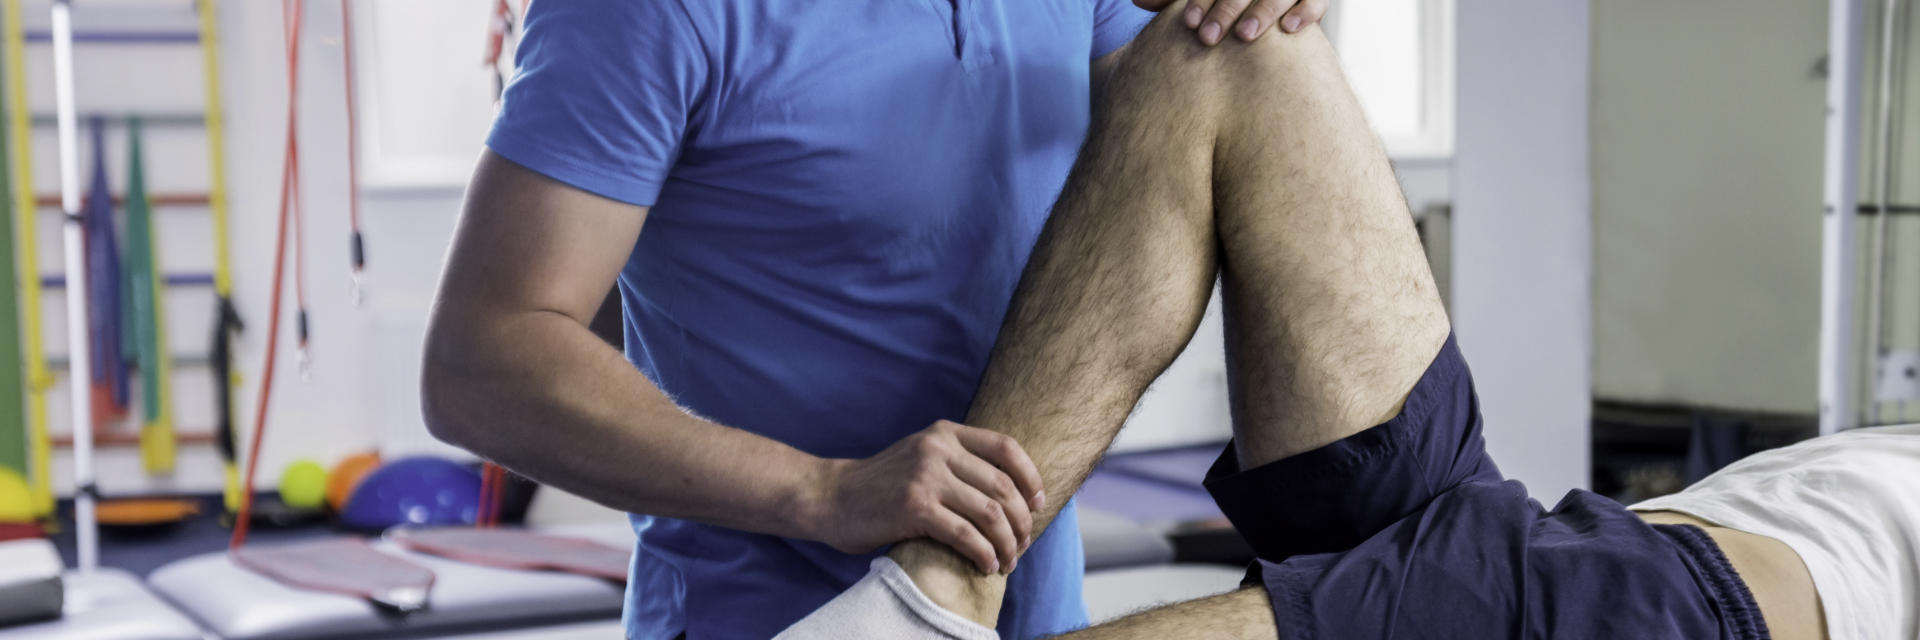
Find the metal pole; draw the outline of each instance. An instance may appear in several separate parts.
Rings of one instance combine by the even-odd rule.
[[[92,466],[92,417],[89,389],[91,379],[86,261],[84,254],[84,231],[80,208],[76,113],[74,104],[71,11],[70,0],[55,0],[51,12],[55,70],[54,74],[58,127],[61,197],[65,219],[63,227],[65,266],[70,285],[66,295],[70,368],[69,389],[72,398],[73,464],[75,481],[74,505],[78,571],[91,573],[97,567],[98,545],[94,506],[96,491]]]
[[[1819,376],[1820,432],[1827,435],[1858,425],[1856,380],[1858,346],[1854,336],[1854,308],[1856,260],[1856,214],[1857,209],[1861,106],[1859,95],[1862,74],[1858,50],[1863,26],[1863,0],[1830,0],[1827,104],[1823,210],[1822,285]]]
[[[1887,348],[1886,297],[1890,239],[1888,235],[1889,162],[1892,141],[1889,131],[1892,115],[1892,71],[1893,39],[1898,0],[1884,0],[1881,15],[1882,29],[1878,62],[1876,135],[1874,140],[1876,161],[1875,174],[1875,214],[1870,247],[1866,328],[1868,368],[1871,377],[1866,410],[1863,417],[1865,425],[1881,425],[1883,404],[1879,394]]]
[[[1876,182],[1875,199],[1877,226],[1876,248],[1881,254],[1878,264],[1881,273],[1879,286],[1874,295],[1880,310],[1876,317],[1875,354],[1887,352],[1889,328],[1885,316],[1888,312],[1885,301],[1886,272],[1891,269],[1890,245],[1894,239],[1887,237],[1888,215],[1893,195],[1892,191],[1894,147],[1898,142],[1894,135],[1896,47],[1898,33],[1897,26],[1901,21],[1899,0],[1885,0],[1881,14],[1882,26],[1877,97],[1878,109],[1876,128]],[[1880,412],[1881,404],[1876,398],[1872,418],[1874,424],[1882,424]],[[1906,401],[1901,400],[1897,420],[1905,420]],[[1876,377],[1886,375],[1878,362],[1884,357],[1876,354]]]

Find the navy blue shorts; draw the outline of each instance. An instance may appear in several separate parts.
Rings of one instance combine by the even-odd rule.
[[[1282,638],[1610,638],[1765,639],[1769,635],[1750,593],[1716,546],[1698,527],[1648,524],[1617,503],[1588,491],[1572,491],[1550,512],[1529,497],[1521,483],[1504,479],[1485,451],[1481,417],[1468,368],[1451,336],[1392,420],[1319,449],[1242,471],[1231,444],[1207,475],[1206,487],[1258,556],[1249,578],[1268,589]]]

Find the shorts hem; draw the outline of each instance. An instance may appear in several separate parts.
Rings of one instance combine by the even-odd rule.
[[[1230,443],[1207,473],[1202,484],[1261,559],[1279,561],[1295,555],[1346,550],[1457,484],[1480,475],[1472,469],[1492,470],[1479,443],[1478,411],[1471,390],[1470,375],[1453,336],[1449,335],[1408,393],[1399,413],[1389,420],[1314,449],[1243,470],[1238,462],[1236,443]],[[1301,531],[1300,522],[1316,522],[1317,531]],[[1451,439],[1458,445],[1437,444]]]
[[[1308,586],[1315,582],[1302,576],[1316,576],[1326,569],[1320,562],[1301,562],[1297,559],[1286,564],[1255,560],[1251,565],[1245,586],[1262,586],[1269,596],[1280,640],[1315,640],[1320,634],[1312,623],[1314,619]]]

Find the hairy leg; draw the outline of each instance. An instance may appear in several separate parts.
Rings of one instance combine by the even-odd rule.
[[[1144,390],[1191,337],[1218,264],[1224,291],[1235,438],[1245,468],[1329,444],[1393,417],[1450,329],[1392,170],[1342,76],[1331,47],[1319,30],[1208,50],[1163,16],[1138,36],[1114,73],[1087,144],[1028,267],[968,422],[1014,435],[1040,467],[1050,495],[1070,496]],[[894,553],[916,584],[940,605],[990,625],[1000,584],[971,575],[939,549],[909,544]],[[1240,597],[1263,602],[1235,623],[1273,625],[1263,598]]]
[[[1166,638],[1275,638],[1278,631],[1270,610],[1270,600],[1263,588],[1242,588],[1226,593],[1160,607],[1079,631],[1059,636],[1062,640],[1156,640]]]
[[[1243,47],[1228,46],[1197,59],[1147,55],[1133,72],[1154,74],[1195,86],[1178,88],[1183,93],[1219,96],[1212,167],[1213,215],[1221,267],[1232,409],[1237,455],[1245,469],[1323,446],[1393,418],[1451,330],[1406,205],[1386,157],[1342,75],[1332,47],[1316,28],[1291,37],[1265,38]],[[1165,607],[1085,631],[1088,638],[1213,637],[1271,638],[1277,634],[1266,591],[1254,588]],[[1179,48],[1152,29],[1135,42]],[[1129,53],[1138,57],[1155,49],[1145,48]]]
[[[1224,84],[1230,95],[1215,155],[1215,216],[1222,253],[1222,278],[1231,401],[1237,454],[1244,469],[1326,445],[1393,418],[1451,330],[1409,211],[1389,163],[1342,74],[1330,43],[1316,30],[1290,37],[1265,38],[1238,51],[1219,51],[1212,80]]]

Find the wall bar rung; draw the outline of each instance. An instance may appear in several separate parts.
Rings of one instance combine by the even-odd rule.
[[[108,44],[197,44],[199,40],[199,33],[191,31],[76,31],[71,35],[74,43]],[[51,41],[51,33],[47,31],[27,31],[25,38],[28,43],[46,43]]]
[[[158,193],[149,195],[150,202],[153,206],[163,207],[209,206],[210,200],[207,193]],[[41,194],[36,196],[36,204],[43,208],[57,208],[61,207],[60,198],[57,194]],[[125,205],[124,194],[113,194],[113,206],[120,207]],[[86,206],[84,197],[82,207]]]
[[[83,121],[96,117],[102,117],[108,124],[121,125],[137,116],[147,126],[194,127],[204,126],[205,114],[191,112],[111,113],[101,112],[81,113],[78,118]],[[31,116],[31,122],[34,126],[45,127],[52,127],[57,124],[55,115],[46,113],[36,113]]]
[[[174,273],[166,275],[164,279],[167,286],[213,286],[213,275],[209,273]],[[63,289],[66,285],[65,275],[42,275],[41,284],[43,288],[54,289]]]

